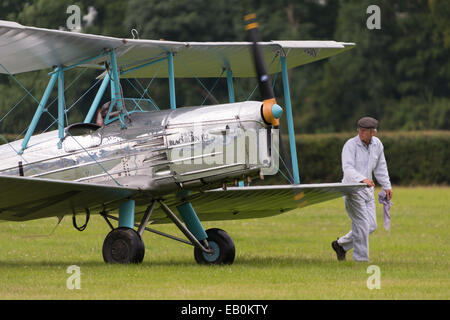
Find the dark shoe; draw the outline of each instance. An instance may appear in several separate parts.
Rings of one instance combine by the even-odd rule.
[[[332,247],[336,253],[337,254],[337,258],[340,262],[341,261],[345,260],[345,256],[346,252],[343,248],[343,247],[339,245],[337,241],[333,241],[331,245],[332,245]]]

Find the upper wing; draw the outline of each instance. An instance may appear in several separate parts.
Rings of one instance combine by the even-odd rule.
[[[120,39],[109,37],[54,30],[23,26],[17,23],[0,20],[0,73],[9,73],[14,74],[51,68],[55,66],[73,64],[88,58],[94,57],[100,54],[106,49],[111,49],[120,47],[123,43]]]
[[[250,50],[251,42],[171,42],[167,44],[163,41],[141,40],[127,40],[126,50],[117,61],[123,70],[131,69],[150,61],[149,57],[162,57],[169,50],[175,52],[174,63],[175,77],[182,78],[188,78],[227,77],[223,69],[230,68],[235,78],[252,77],[256,76]],[[281,67],[276,58],[281,55],[286,57],[287,67],[290,69],[335,55],[353,47],[354,43],[345,43],[333,41],[272,41],[259,43],[269,74],[280,72]],[[168,78],[168,67],[162,67],[158,64],[153,64],[146,67],[125,74],[120,77],[135,78],[149,78],[153,77]]]
[[[175,52],[174,65],[175,77],[181,78],[206,77],[225,77],[226,73],[222,72],[224,68],[232,68],[234,77],[255,77],[253,62],[249,50],[251,43],[247,42],[184,42],[125,39],[23,26],[17,23],[0,20],[0,73],[9,73],[13,74],[50,68],[60,65],[71,65],[101,54],[106,49],[117,49],[119,68],[124,71],[146,64],[164,56],[169,52]],[[280,72],[280,65],[274,62],[275,57],[281,55],[286,56],[288,69],[326,58],[352,48],[355,44],[332,41],[271,41],[260,43],[264,59],[270,73]],[[147,78],[152,77],[167,78],[169,69],[157,64],[152,64],[138,70],[127,73],[121,77],[140,78]],[[107,57],[100,57],[90,63],[102,63]]]
[[[0,176],[0,220],[22,221],[55,216],[61,216],[78,212],[88,209],[100,209],[104,206],[110,206],[119,201],[134,196],[139,193],[140,190],[122,187],[53,180],[10,176]]]
[[[220,189],[216,189],[193,194],[186,199],[191,202],[201,221],[225,220],[268,217],[292,210],[340,197],[348,193],[351,193],[366,187],[366,184],[358,183],[353,184],[333,183],[318,184],[280,185],[245,187],[231,187],[226,190]],[[152,217],[153,223],[166,223],[168,220],[160,209],[156,209]],[[167,199],[166,204],[172,208],[182,203],[178,198]]]

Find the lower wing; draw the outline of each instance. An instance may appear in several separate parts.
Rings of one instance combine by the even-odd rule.
[[[252,218],[261,218],[280,214],[284,212],[341,197],[346,194],[351,193],[366,187],[366,184],[358,183],[352,184],[332,183],[318,184],[279,185],[240,187],[232,187],[225,189],[216,189],[195,193],[185,198],[185,201],[190,201],[201,221],[230,220]],[[164,223],[169,222],[161,210],[156,209],[152,217],[153,223]],[[173,207],[184,203],[180,199],[174,198],[167,198],[166,205]],[[141,213],[146,209],[142,208]]]
[[[122,187],[55,180],[32,178],[9,176],[0,176],[0,220],[22,221],[48,217],[61,216],[76,213],[90,209],[95,209],[102,210],[102,206],[116,206],[121,200],[135,196],[139,193],[139,190]]]
[[[111,212],[117,211],[121,203],[129,199],[136,199],[136,220],[138,220],[152,200],[158,200],[138,189],[109,185],[92,184],[66,181],[9,176],[0,176],[0,220],[21,221],[79,213],[88,210],[98,213],[104,210]],[[227,189],[215,189],[202,192],[194,192],[182,200],[174,194],[169,194],[163,197],[167,205],[173,208],[187,201],[191,202],[201,220],[206,221],[243,219],[248,218],[259,218],[276,215],[288,211],[339,197],[356,191],[367,186],[361,183],[353,184],[331,183],[323,184],[278,185],[245,187],[231,187]],[[152,216],[153,223],[166,223],[170,221],[160,208],[156,207]]]

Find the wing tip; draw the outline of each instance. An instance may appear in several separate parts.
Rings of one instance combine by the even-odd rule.
[[[17,22],[4,20],[0,20],[0,27],[14,28],[19,29],[24,29],[25,27]]]

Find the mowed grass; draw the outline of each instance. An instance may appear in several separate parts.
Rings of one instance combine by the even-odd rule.
[[[227,231],[233,237],[237,252],[235,263],[230,266],[199,266],[194,260],[192,247],[145,232],[146,255],[141,265],[105,265],[101,253],[103,241],[110,229],[99,215],[92,216],[86,231],[80,233],[72,227],[71,217],[66,217],[51,236],[47,236],[56,224],[56,218],[25,222],[0,222],[0,299],[293,299],[450,299],[449,256],[450,232],[450,188],[446,187],[394,188],[391,232],[384,231],[381,206],[377,204],[378,230],[370,236],[370,263],[353,263],[349,252],[345,262],[338,262],[330,246],[330,242],[350,230],[350,220],[345,211],[342,198],[269,218],[248,220],[204,223],[206,228],[218,227]],[[69,290],[65,284],[68,278],[67,267],[77,265],[81,270],[81,289]],[[368,265],[378,265],[381,272],[380,289],[368,290]],[[173,225],[163,225],[154,228],[174,234],[181,234]]]

